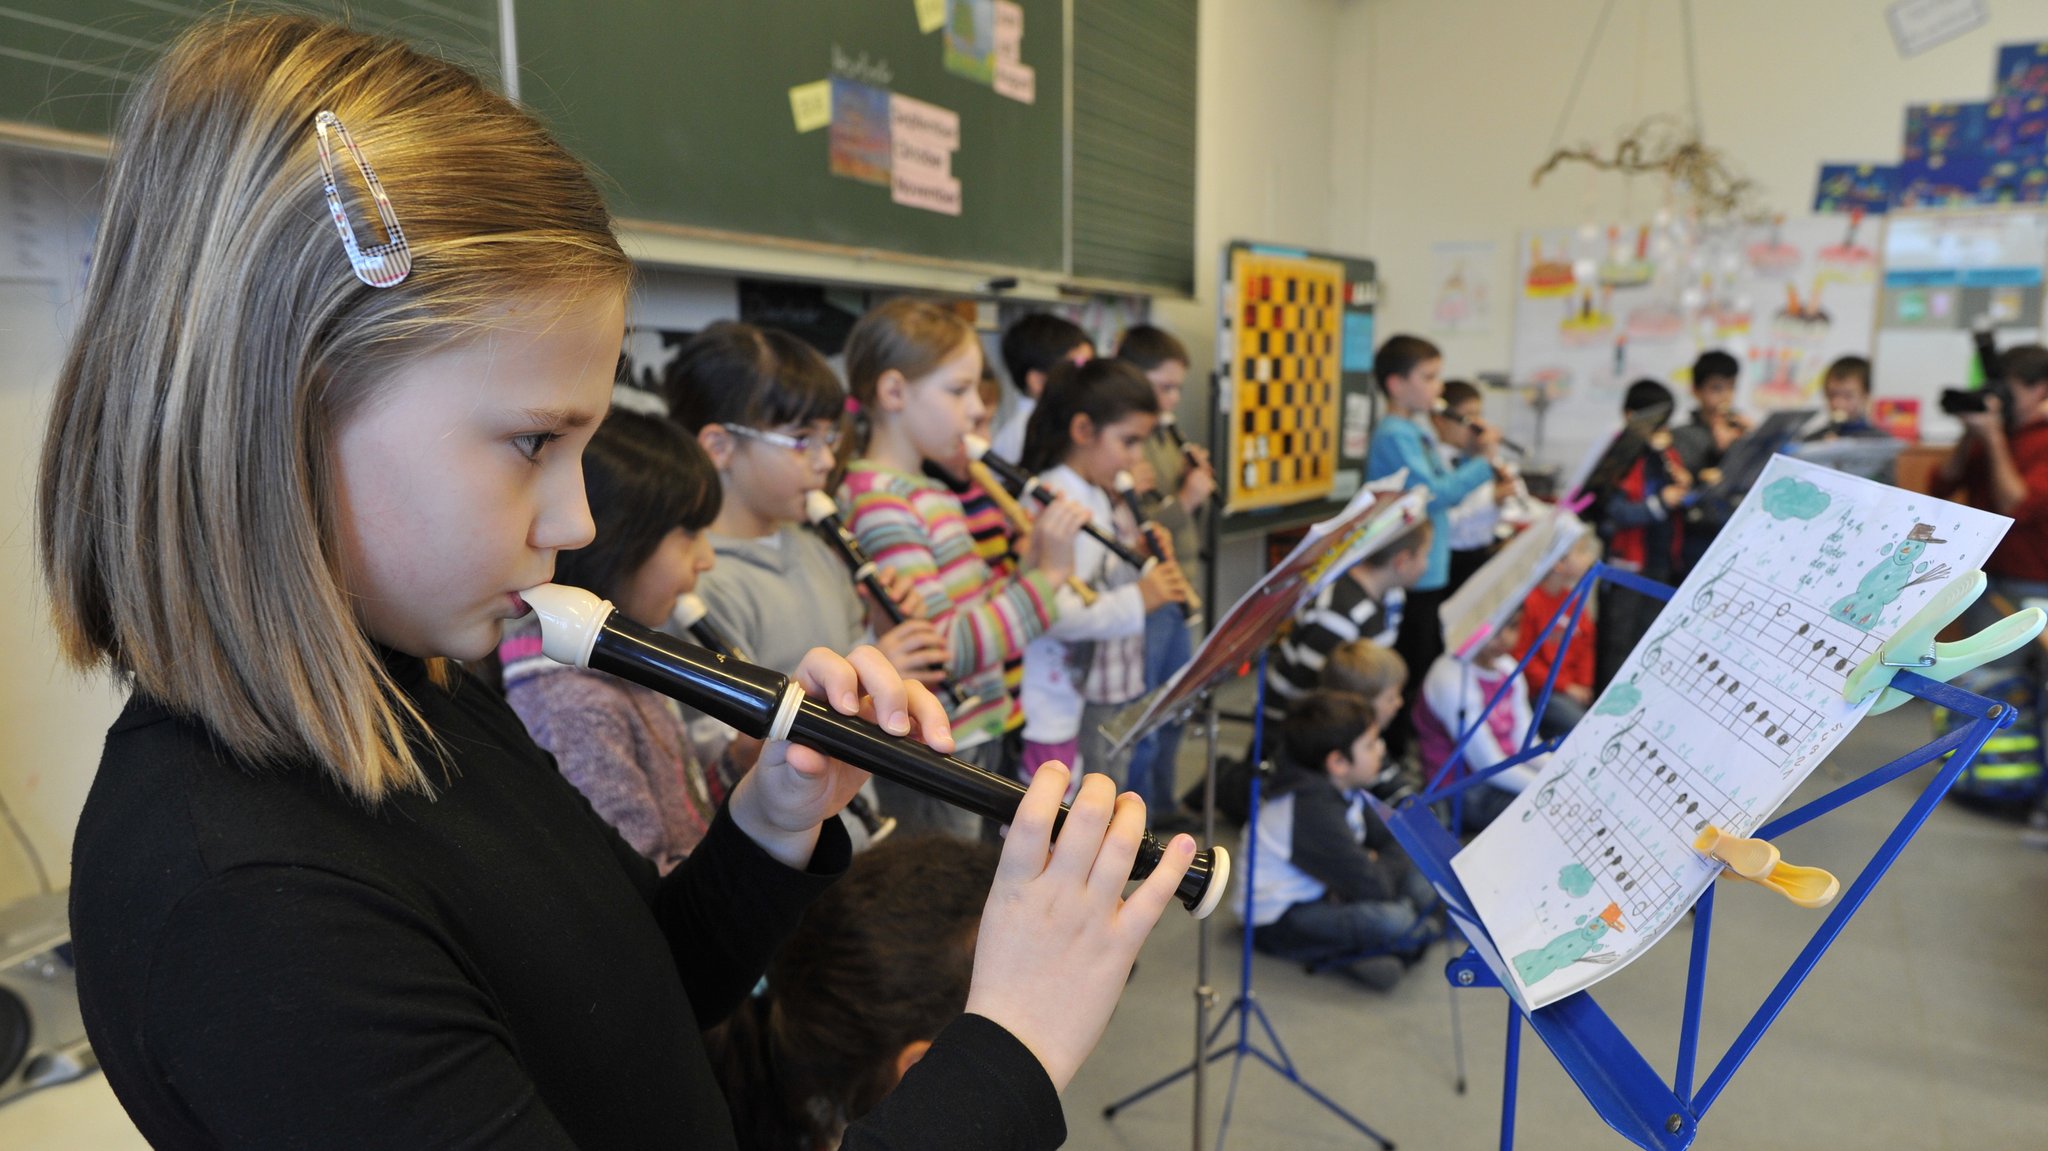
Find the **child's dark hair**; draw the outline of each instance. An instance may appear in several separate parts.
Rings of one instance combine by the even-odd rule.
[[[1031,313],[1017,320],[1002,336],[1001,355],[1012,385],[1020,394],[1026,394],[1027,378],[1030,372],[1049,373],[1058,364],[1068,361],[1074,350],[1091,342],[1086,332],[1071,321],[1049,313]]]
[[[708,423],[764,428],[840,420],[845,407],[844,390],[824,358],[806,342],[784,331],[728,321],[712,324],[685,343],[663,378],[671,417],[694,435]]]
[[[1289,706],[1283,739],[1284,754],[1296,765],[1318,771],[1322,770],[1330,753],[1335,752],[1348,758],[1356,741],[1377,723],[1377,713],[1372,701],[1351,692],[1316,689]]]
[[[1735,357],[1726,351],[1716,349],[1701,353],[1694,362],[1691,375],[1692,386],[1696,389],[1709,379],[1726,379],[1732,382],[1740,376],[1740,366]]]
[[[1063,361],[1049,375],[1043,395],[1028,420],[1020,465],[1027,471],[1038,474],[1062,463],[1071,447],[1071,426],[1075,415],[1087,415],[1099,431],[1134,413],[1159,414],[1158,399],[1149,381],[1133,364],[1113,358],[1098,358],[1079,366]]]
[[[1191,362],[1185,345],[1175,336],[1161,328],[1150,325],[1137,325],[1125,330],[1115,352],[1116,358],[1134,364],[1142,371],[1150,372],[1169,362],[1177,362],[1185,366]]]
[[[2048,381],[2048,348],[2038,344],[2025,344],[2007,349],[2000,354],[1998,362],[2000,374],[2005,380],[2016,380],[2024,385],[2034,386]],[[2009,401],[2006,405],[2009,413],[2013,410]]]
[[[586,547],[559,554],[554,582],[585,589],[607,598],[617,598],[631,577],[654,553],[671,529],[701,532],[716,519],[723,495],[713,462],[696,440],[669,421],[655,416],[614,409],[595,433],[583,457],[584,479],[595,527],[594,540]]]
[[[1373,359],[1374,377],[1384,394],[1389,378],[1396,376],[1406,377],[1420,365],[1430,360],[1443,358],[1437,345],[1423,338],[1404,334],[1398,334],[1391,337],[1380,346]]]
[[[1445,405],[1450,408],[1455,408],[1463,404],[1480,400],[1481,394],[1476,386],[1469,381],[1462,379],[1445,380],[1441,398]]]
[[[1675,398],[1668,387],[1655,379],[1643,378],[1630,383],[1624,395],[1623,410],[1624,415],[1633,415],[1662,406],[1665,413],[1664,420],[1668,421],[1671,411],[1675,405]]]
[[[1826,370],[1823,380],[1830,381],[1837,379],[1855,379],[1864,395],[1869,395],[1872,389],[1871,363],[1867,358],[1855,355],[1844,355],[1833,361]]]
[[[965,1009],[972,973],[975,936],[1000,854],[995,847],[936,835],[889,841],[856,857],[848,874],[819,898],[768,967],[768,996],[751,1000],[707,1036],[742,1148],[809,1148],[837,1146],[844,1126],[869,1112],[895,1085],[897,1056],[908,1044],[931,1040]]]

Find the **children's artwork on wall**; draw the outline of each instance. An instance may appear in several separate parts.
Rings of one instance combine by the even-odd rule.
[[[983,84],[992,84],[994,79],[996,22],[994,0],[947,0],[946,26],[943,35],[943,59],[945,68],[952,73]]]
[[[2048,151],[2048,41],[2001,45],[1997,57],[1993,96],[1988,109],[1990,134],[1987,147],[1996,155],[2037,157]]]
[[[1745,837],[1761,825],[1867,713],[1877,696],[1852,706],[1841,697],[1848,675],[1951,579],[1980,567],[2012,521],[1780,456],[1771,459],[1757,485],[1596,703],[1525,792],[1451,863],[1515,978],[1510,993],[1532,1011],[1600,981],[1633,961],[1676,925],[1722,869],[1693,846],[1706,827]]]
[[[1689,409],[1689,366],[1701,351],[1720,347],[1745,366],[1737,403],[1754,410],[1817,407],[1822,372],[1838,355],[1869,355],[1878,303],[1878,223],[1853,210],[1850,215],[1780,219],[1767,224],[1697,232],[1676,225],[1527,232],[1521,243],[1510,379],[1532,396],[1545,395],[1539,463],[1557,466],[1577,459],[1618,422],[1622,389],[1635,379],[1650,377],[1669,385],[1680,397],[1679,423]],[[1530,403],[1511,413],[1507,433],[1527,444],[1536,437],[1537,404]],[[1638,262],[1648,266],[1647,279],[1625,265]],[[1602,269],[1628,272],[1615,283]],[[1562,382],[1558,388],[1536,388],[1541,381]]]
[[[1484,333],[1490,329],[1493,296],[1493,282],[1497,248],[1492,241],[1438,243],[1432,245],[1435,290],[1432,308],[1433,328],[1440,332],[1473,334]]]
[[[1882,214],[1888,209],[1895,195],[1896,166],[1879,164],[1822,164],[1819,173],[1813,210],[1815,214],[1830,214],[1860,211],[1866,214]]]
[[[891,123],[891,95],[889,90],[835,75],[832,79],[832,117],[830,127],[830,170],[832,174],[885,187],[889,186],[892,160]]]
[[[1989,110],[1988,102],[1915,105],[1906,106],[1901,160],[1908,164],[1937,160],[1956,155],[1973,156],[1982,154],[1988,134]]]

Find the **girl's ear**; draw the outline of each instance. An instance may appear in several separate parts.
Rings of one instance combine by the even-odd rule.
[[[1076,446],[1089,446],[1094,443],[1099,430],[1092,418],[1085,413],[1077,412],[1070,419],[1068,429],[1069,442]]]
[[[697,432],[697,440],[711,458],[717,471],[723,472],[727,469],[736,446],[735,438],[722,424],[708,423]]]
[[[877,407],[886,412],[899,413],[907,409],[910,382],[900,370],[890,369],[882,372],[876,383]]]

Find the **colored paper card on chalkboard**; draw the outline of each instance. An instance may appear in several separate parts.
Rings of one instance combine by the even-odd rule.
[[[891,95],[888,91],[834,75],[831,79],[832,107],[830,142],[830,170],[832,174],[882,186],[890,185],[891,151]]]
[[[1847,214],[1859,209],[1867,215],[1882,214],[1888,210],[1896,191],[1895,184],[1896,168],[1889,165],[1861,164],[1823,164],[1820,170],[1813,210],[1818,214]]]
[[[1035,70],[1032,66],[998,58],[994,65],[993,88],[998,94],[1025,104],[1035,104]]]
[[[938,175],[918,169],[900,170],[891,173],[891,199],[901,205],[953,216],[960,216],[962,203],[961,185],[958,178],[947,175]]]
[[[790,87],[788,93],[796,131],[806,133],[829,125],[832,121],[832,94],[830,79]]]
[[[947,0],[947,17],[944,37],[943,64],[949,72],[985,84],[993,83],[994,66],[994,0]]]
[[[948,153],[958,150],[960,143],[959,114],[954,111],[900,94],[892,94],[890,100],[890,125],[892,136],[898,141],[909,141],[922,147]]]
[[[1012,0],[994,0],[994,40],[993,45],[995,58],[999,63],[1005,61],[1021,63],[1021,44],[1024,28],[1024,15],[1021,6]]]
[[[928,34],[944,27],[946,23],[947,0],[913,0],[920,33]]]
[[[1370,372],[1373,366],[1374,352],[1374,316],[1370,311],[1347,310],[1343,316],[1341,366],[1343,372]]]

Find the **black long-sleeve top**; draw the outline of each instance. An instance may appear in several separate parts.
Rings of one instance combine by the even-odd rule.
[[[450,755],[436,799],[400,795],[371,812],[306,763],[249,763],[222,750],[202,723],[137,696],[112,729],[76,836],[71,910],[81,1009],[110,1086],[156,1148],[285,1147],[732,1148],[735,1136],[700,1035],[742,1001],[809,901],[847,866],[845,831],[829,820],[807,871],[788,869],[761,850],[721,811],[700,848],[665,880],[600,819],[495,695],[473,682],[435,688],[420,661],[395,657],[388,663]],[[947,1029],[892,1096],[847,1134],[845,1148],[1057,1147],[1065,1135],[1057,1094],[1030,1051],[992,1021],[968,1015]]]

